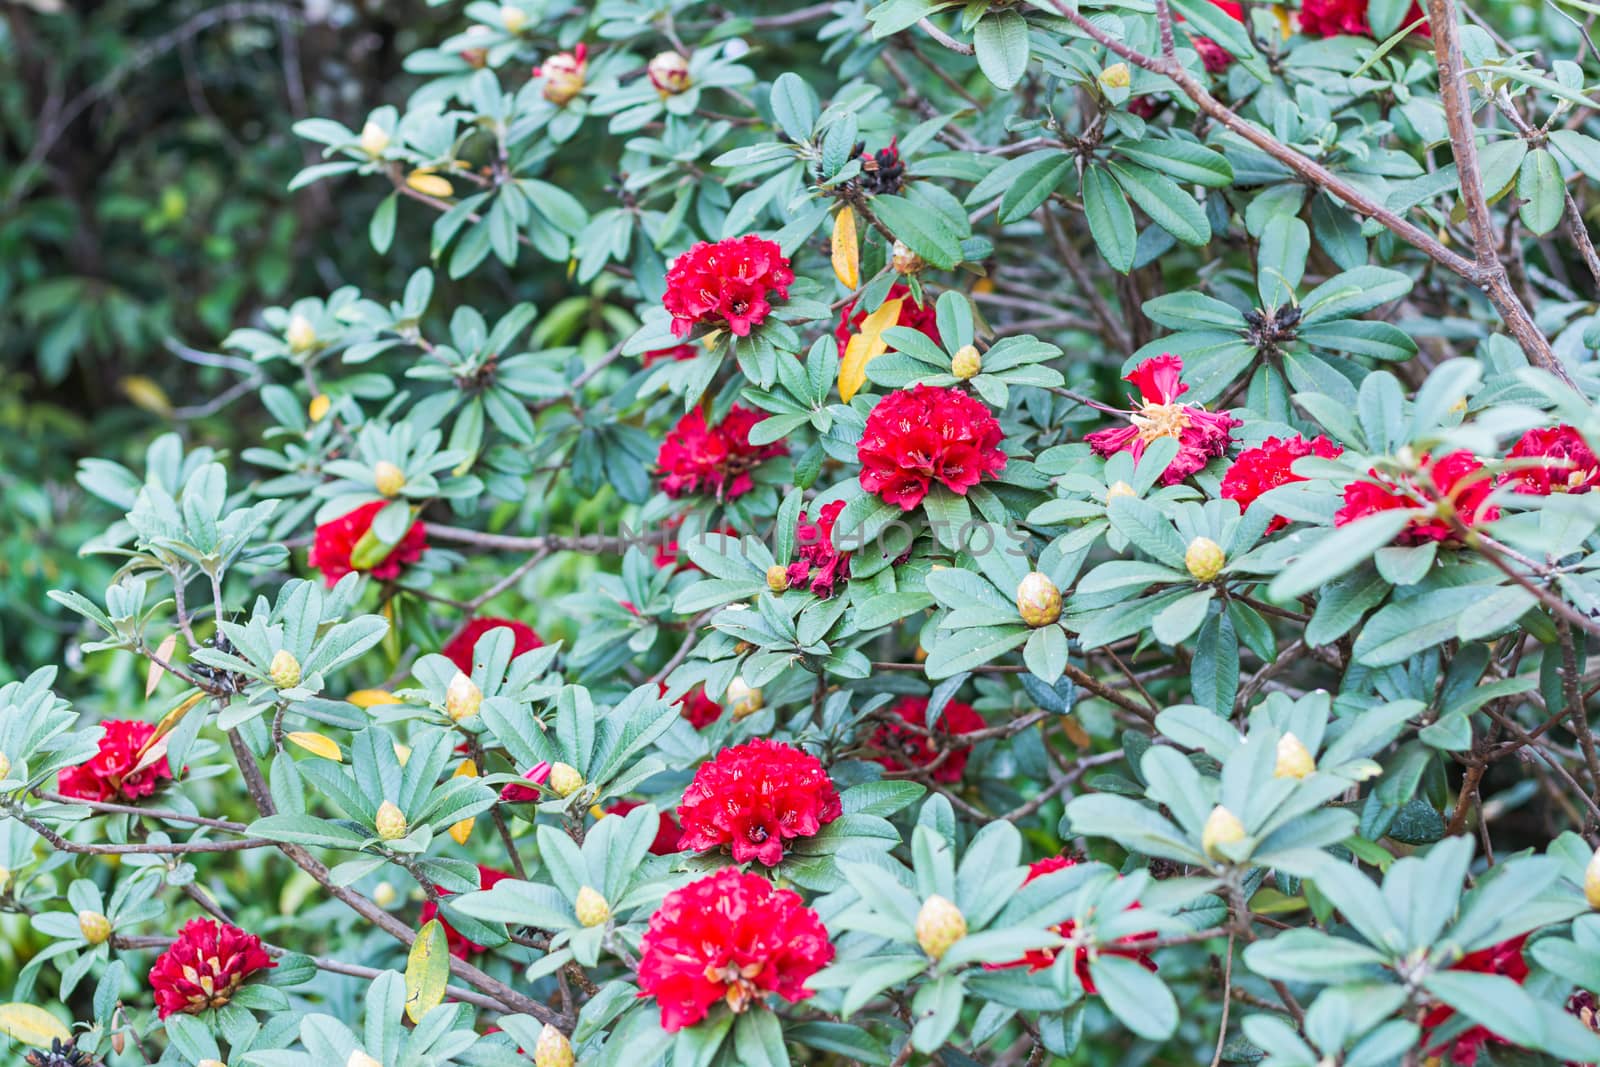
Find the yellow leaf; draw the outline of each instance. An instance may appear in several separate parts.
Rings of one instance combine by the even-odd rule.
[[[290,732],[285,735],[286,739],[297,746],[321,758],[342,763],[342,755],[339,745],[334,741],[322,735],[312,732]]]
[[[414,1024],[419,1022],[428,1011],[442,1003],[446,988],[450,960],[446,935],[439,919],[433,919],[423,926],[410,950],[405,974],[406,994],[405,1011]]]
[[[450,835],[458,845],[464,845],[470,836],[475,824],[475,818],[469,818],[454,823],[449,830]],[[453,777],[475,778],[479,776],[478,770],[473,760],[469,759],[463,761],[454,772]]]
[[[49,1048],[54,1039],[64,1043],[72,1039],[71,1029],[44,1009],[31,1004],[17,1002],[0,1005],[0,1032],[21,1043],[37,1047]]]
[[[453,195],[453,188],[450,182],[442,176],[419,170],[411,173],[406,180],[407,185],[413,189],[426,195],[437,197],[449,197]]]
[[[308,408],[308,417],[312,423],[321,421],[328,413],[331,407],[331,397],[324,393],[319,393],[311,399]]]
[[[379,689],[364,689],[353,692],[347,696],[346,700],[356,706],[364,709],[382,705],[392,705],[402,703],[399,699],[386,691]]]
[[[897,323],[904,297],[887,300],[863,320],[861,331],[849,339],[839,373],[839,392],[846,404],[866,382],[865,370],[868,363],[887,350],[887,343],[882,337],[883,331]]]
[[[153,659],[149,665],[147,672],[146,687],[145,695],[147,699],[154,693],[165,670]],[[177,633],[168,635],[161,643],[156,652],[156,658],[165,663],[171,663],[177,643]]]
[[[164,417],[171,415],[173,410],[170,400],[162,387],[150,378],[139,375],[131,375],[123,378],[120,384],[123,393],[135,406]]]
[[[851,207],[846,205],[836,214],[831,241],[831,256],[833,268],[840,283],[853,291],[859,284],[859,249],[855,217]]]

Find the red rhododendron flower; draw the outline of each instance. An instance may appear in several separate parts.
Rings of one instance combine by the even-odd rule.
[[[1507,1040],[1482,1025],[1469,1027],[1454,1037],[1436,1045],[1433,1040],[1434,1032],[1445,1025],[1455,1014],[1455,1009],[1446,1004],[1440,1003],[1431,1008],[1422,1019],[1422,1046],[1431,1057],[1448,1054],[1451,1062],[1461,1067],[1475,1063],[1484,1044],[1508,1044]],[[1521,985],[1528,977],[1530,968],[1523,955],[1523,948],[1528,936],[1524,934],[1467,955],[1446,969],[1450,970],[1506,976]]]
[[[985,476],[995,476],[1006,467],[1007,457],[999,448],[1003,435],[998,423],[983,403],[956,389],[921,385],[891,393],[880,399],[868,416],[857,454],[863,468],[858,479],[863,488],[908,511],[920,504],[935,480],[962,496]]]
[[[1221,483],[1221,497],[1238,502],[1243,513],[1262,494],[1283,485],[1306,480],[1291,471],[1294,460],[1311,455],[1332,459],[1342,454],[1342,447],[1319,435],[1308,442],[1303,436],[1296,435],[1285,439],[1269,437],[1259,445],[1243,451],[1228,469]],[[1265,530],[1270,534],[1288,525],[1288,519],[1275,515]]]
[[[676,702],[682,717],[686,720],[697,730],[701,730],[718,719],[723,711],[721,704],[707,696],[703,685],[697,685],[690,690]],[[661,692],[664,698],[667,692],[667,685],[660,683]]]
[[[470,674],[473,666],[473,653],[480,638],[492,630],[501,627],[509,628],[513,635],[513,658],[543,646],[544,642],[530,626],[518,621],[497,617],[481,617],[472,620],[441,649],[443,655],[454,663],[461,672]]]
[[[1323,38],[1341,35],[1372,36],[1372,30],[1368,16],[1369,0],[1304,0],[1298,16],[1298,25],[1301,32],[1309,36]],[[1410,25],[1423,16],[1420,6],[1414,1],[1400,23],[1401,27]],[[1430,29],[1424,22],[1415,32],[1425,36],[1430,35]]]
[[[813,836],[826,824],[843,814],[839,796],[820,759],[793,746],[762,737],[739,746],[725,749],[699,767],[676,812],[684,831],[678,847],[702,852],[728,845],[737,864],[754,859],[770,867],[781,861],[786,840]]]
[[[103,730],[97,753],[86,762],[60,771],[58,777],[58,790],[63,796],[92,801],[134,800],[152,795],[160,782],[173,778],[163,749],[141,767],[141,753],[155,735],[156,728],[153,724],[138,720],[109,720],[102,723]]]
[[[736,336],[746,336],[765,320],[771,309],[770,294],[776,292],[779,298],[785,298],[794,275],[778,244],[752,234],[711,243],[700,242],[676,258],[667,273],[663,304],[673,317],[672,332],[677,337],[686,337],[697,322],[727,327]]]
[[[940,343],[935,306],[931,303],[919,305],[912,296],[908,286],[896,282],[889,290],[884,300],[903,299],[895,325],[915,329],[926,335],[936,343]],[[851,336],[859,331],[869,312],[865,309],[857,310],[858,299],[851,299],[841,308],[840,319],[834,332],[842,358]]]
[[[1209,459],[1223,455],[1230,443],[1230,429],[1242,425],[1241,421],[1223,412],[1208,412],[1200,406],[1181,403],[1176,399],[1189,390],[1179,379],[1183,365],[1180,358],[1167,354],[1145,360],[1124,378],[1138,389],[1140,406],[1128,413],[1129,425],[1101,430],[1084,437],[1096,453],[1106,457],[1126,450],[1137,461],[1152,442],[1164,437],[1178,438],[1180,449],[1161,477],[1163,485],[1174,485],[1203,468]]]
[[[1397,538],[1397,543],[1414,545],[1432,541],[1440,542],[1450,539],[1455,533],[1454,525],[1438,514],[1437,504],[1450,500],[1456,517],[1467,526],[1498,519],[1499,507],[1485,504],[1493,489],[1493,478],[1483,474],[1483,464],[1468,451],[1456,451],[1434,462],[1427,454],[1421,458],[1419,472],[1430,486],[1426,488],[1410,477],[1390,477],[1370,468],[1367,480],[1352,481],[1344,490],[1344,504],[1335,514],[1335,526],[1341,526],[1384,510],[1427,508],[1433,515],[1413,519]]]
[[[528,803],[537,801],[540,795],[537,789],[510,782],[502,788],[499,799],[508,803]],[[535,784],[542,784],[548,779],[552,769],[551,764],[546,761],[541,761],[521,774],[522,779]]]
[[[1158,935],[1154,930],[1117,939],[1113,945],[1096,947],[1097,954],[1121,957],[1134,960],[1146,969],[1153,972],[1159,969],[1147,950],[1139,947],[1140,942],[1155,939]],[[1053,965],[1058,950],[1050,948],[1029,950],[1022,958],[1008,963],[984,964],[984,969],[995,970],[1027,966],[1033,973]],[[1051,856],[1031,863],[1024,885],[1037,878],[1075,865],[1077,861],[1069,856]],[[1081,945],[1075,948],[1074,970],[1086,994],[1097,993],[1089,968],[1090,949]],[[1052,928],[1062,938],[1071,938],[1075,929],[1076,921],[1068,920]],[[1129,910],[1139,909],[1139,903],[1129,905]]]
[[[642,362],[643,367],[649,367],[658,362],[677,361],[686,361],[696,358],[702,351],[698,346],[690,344],[682,344],[671,347],[643,353]]]
[[[796,530],[796,558],[788,566],[786,576],[790,586],[797,587],[809,585],[811,593],[824,598],[831,597],[848,576],[850,553],[837,551],[832,544],[832,533],[837,517],[846,502],[838,500],[822,506],[815,522],[807,522],[807,512],[801,511]]]
[[[365,571],[380,580],[393,580],[399,576],[403,566],[418,561],[427,545],[422,521],[415,521],[399,542],[380,558],[372,561],[362,558],[381,549],[381,545],[369,536],[374,517],[387,505],[387,501],[374,501],[316,528],[314,542],[309,555],[309,564],[321,570],[329,587],[351,571]]]
[[[1520,438],[1510,451],[1509,458],[1516,459],[1540,458],[1543,462],[1539,465],[1520,468],[1512,472],[1516,492],[1537,495],[1548,495],[1554,492],[1586,493],[1600,481],[1600,462],[1581,434],[1572,426],[1563,424],[1555,427],[1530,429]]]
[[[678,842],[682,829],[670,813],[660,811],[657,833],[649,849],[650,853],[659,856],[675,855],[678,851]],[[623,799],[617,801],[602,810],[605,815],[623,816],[642,806],[643,802]]]
[[[446,937],[448,948],[451,955],[463,959],[470,955],[484,952],[486,947],[472,942],[458,931],[445,919],[440,916],[438,906],[430,899],[421,908],[419,914],[419,926],[423,926],[438,917]],[[483,890],[490,889],[500,881],[511,876],[507,873],[478,864],[479,888]],[[436,891],[440,897],[451,895],[451,891],[437,886]]]
[[[949,748],[948,743],[936,745],[934,739],[893,722],[886,722],[879,726],[871,741],[872,746],[889,754],[875,758],[883,767],[893,770],[927,767],[939,761],[931,775],[936,781],[952,783],[960,780],[971,751],[971,745]],[[986,723],[970,705],[951,699],[931,728],[945,734],[960,735],[983,729]],[[906,695],[889,708],[889,714],[917,727],[926,727],[928,697]],[[942,749],[949,751],[939,760]]]
[[[754,484],[750,471],[763,460],[785,454],[788,448],[781,442],[753,446],[749,440],[750,428],[766,416],[735,404],[721,423],[708,428],[703,410],[696,408],[685,414],[666,438],[658,453],[656,463],[661,472],[661,487],[670,497],[679,497],[692,493],[711,493],[718,499],[732,500],[751,490]]]
[[[186,924],[172,944],[158,958],[148,974],[160,1018],[165,1019],[176,1013],[196,1014],[227,1004],[242,983],[254,973],[278,966],[266,953],[259,938],[236,927],[208,919],[195,919]]]
[[[734,1013],[741,1013],[771,993],[795,1004],[811,995],[803,983],[833,959],[834,951],[820,917],[794,891],[776,888],[762,876],[727,868],[669,893],[652,917],[640,944],[639,981],[643,996],[654,996],[660,1006],[662,1028],[673,1032],[700,1022],[716,1002],[725,1002]]]

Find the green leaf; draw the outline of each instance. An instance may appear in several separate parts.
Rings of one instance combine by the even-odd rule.
[[[433,919],[423,925],[409,951],[405,973],[405,1012],[413,1024],[419,1023],[424,1015],[443,1002],[449,971],[450,952],[443,926],[439,919]]]
[[[977,62],[984,74],[998,89],[1009,90],[1020,81],[1026,71],[1030,51],[1027,20],[1018,12],[1011,9],[992,9],[978,22],[974,32],[974,43]]]
[[[1211,239],[1211,227],[1203,208],[1174,181],[1142,167],[1121,165],[1113,162],[1107,166],[1123,191],[1153,222],[1182,243],[1197,246],[1206,244]]]
[[[1359,518],[1316,541],[1271,582],[1268,590],[1273,599],[1284,600],[1300,596],[1353,569],[1393,540],[1414,516],[1412,511],[1395,508]]]
[[[1154,1041],[1164,1041],[1176,1031],[1178,1020],[1177,1002],[1163,981],[1134,960],[1104,953],[1091,958],[1090,972],[1098,992],[1109,1010],[1136,1035]]]
[[[1126,274],[1132,268],[1137,242],[1137,229],[1132,209],[1124,192],[1103,168],[1091,165],[1084,173],[1082,180],[1082,197],[1091,235],[1103,258],[1117,271]]]
[[[941,215],[926,208],[918,206],[899,196],[879,195],[871,199],[871,208],[894,235],[931,265],[940,269],[951,269],[962,261],[961,239]]]
[[[770,102],[774,117],[785,134],[794,142],[808,142],[820,114],[820,105],[816,92],[805,79],[792,72],[785,72],[776,79],[771,90]]]
[[[1559,224],[1565,209],[1566,188],[1556,159],[1548,150],[1536,149],[1525,157],[1519,169],[1516,192],[1523,202],[1519,208],[1520,218],[1529,231],[1541,236],[1550,232]]]

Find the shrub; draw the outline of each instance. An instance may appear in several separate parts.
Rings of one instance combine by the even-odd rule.
[[[53,594],[93,631],[82,650],[149,671],[98,724],[55,694],[52,667],[0,688],[0,905],[30,927],[0,1026],[37,1064],[698,1065],[1260,1061],[1289,1065],[1597,1059],[1600,766],[1587,708],[1600,683],[1585,658],[1600,627],[1593,303],[1600,266],[1587,232],[1585,177],[1600,177],[1577,29],[1529,12],[1499,12],[1500,29],[1449,1],[1306,2],[1299,11],[1188,0],[1129,6],[850,0],[786,9],[618,3],[467,5],[460,32],[408,57],[416,89],[353,126],[315,117],[293,128],[323,152],[289,187],[339,181],[383,191],[367,227],[372,250],[410,280],[357,282],[264,311],[225,343],[248,362],[271,426],[236,456],[165,434],[135,467],[94,459],[79,481],[126,514],[85,547],[119,566],[105,595]],[[401,216],[432,226],[427,250],[402,239]]]

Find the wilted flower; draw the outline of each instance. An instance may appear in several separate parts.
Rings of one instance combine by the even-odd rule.
[[[658,1000],[663,1028],[673,1032],[700,1022],[715,1003],[724,1002],[737,1014],[772,993],[794,1004],[811,995],[803,983],[833,959],[834,951],[820,918],[792,890],[778,889],[759,875],[727,868],[668,893],[651,919],[640,946],[639,983],[642,992]]]
[[[1209,459],[1224,454],[1230,442],[1230,429],[1243,424],[1227,413],[1207,412],[1203,407],[1177,402],[1189,388],[1179,380],[1183,365],[1180,358],[1164,354],[1144,361],[1124,379],[1138,388],[1140,405],[1128,413],[1129,425],[1101,430],[1087,435],[1084,440],[1102,457],[1126,451],[1137,461],[1151,443],[1166,436],[1178,439],[1180,448],[1160,479],[1164,485],[1174,485],[1203,468]]]

